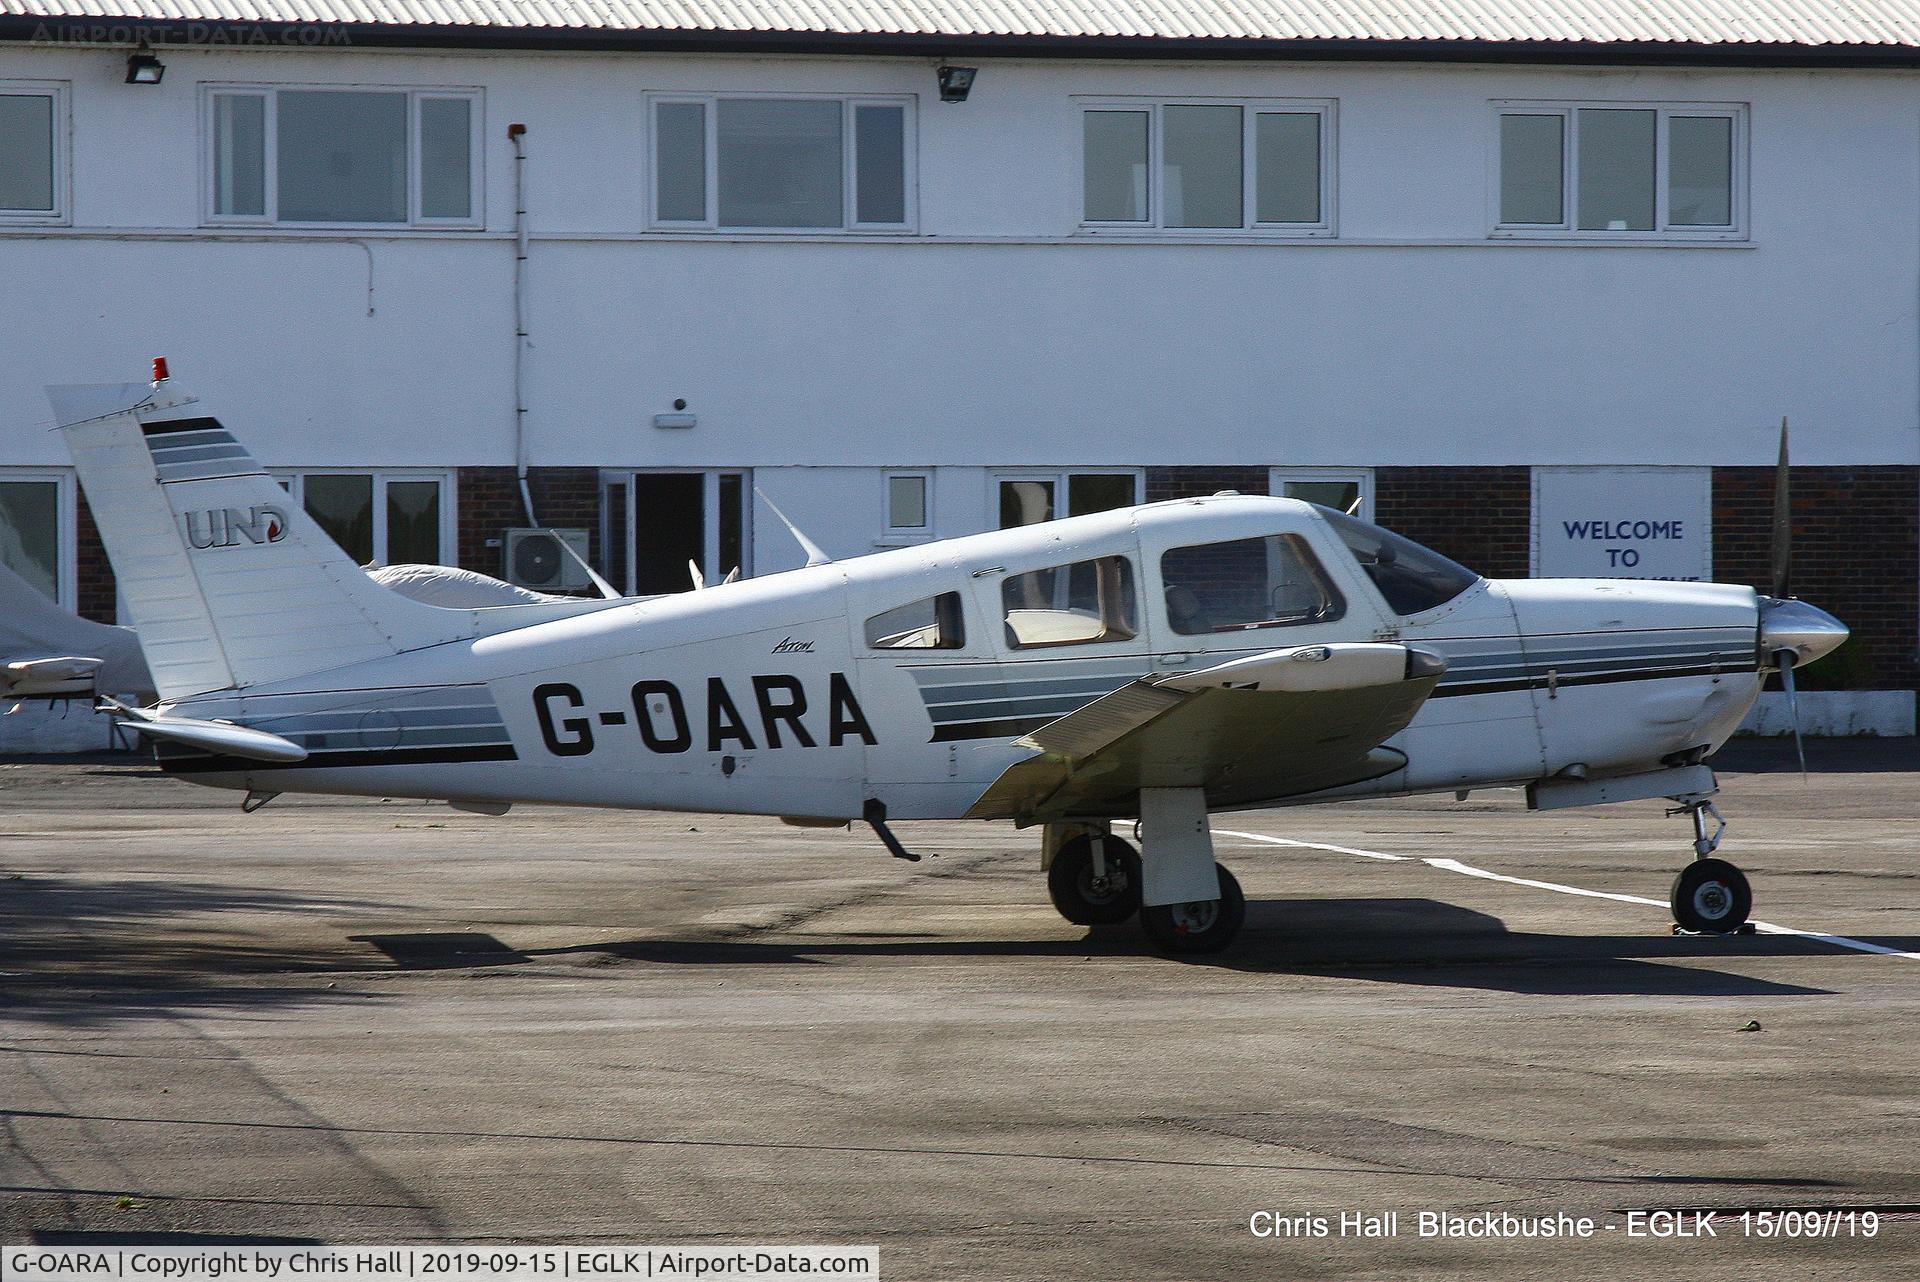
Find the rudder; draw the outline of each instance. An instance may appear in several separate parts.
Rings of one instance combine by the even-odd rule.
[[[469,636],[462,615],[413,602],[374,583],[289,497],[224,427],[169,382],[48,388],[50,399],[162,700],[295,677]]]

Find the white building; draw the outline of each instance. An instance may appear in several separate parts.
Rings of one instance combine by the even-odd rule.
[[[1737,22],[1705,0],[1633,8],[1582,0],[1487,6],[1471,0],[1229,0],[1120,11],[1078,0],[944,5],[837,0],[775,5],[287,0],[0,0],[0,557],[82,612],[111,618],[113,589],[39,388],[46,383],[132,378],[160,353],[357,554],[374,561],[441,560],[502,573],[505,530],[527,524],[513,469],[527,463],[540,523],[590,530],[593,560],[629,591],[681,590],[690,556],[711,576],[786,569],[802,557],[755,487],[836,555],[1178,493],[1273,489],[1346,502],[1489,573],[1629,573],[1755,580],[1765,569],[1772,463],[1781,416],[1791,417],[1801,520],[1797,584],[1856,627],[1850,656],[1825,666],[1853,685],[1913,689],[1920,575],[1920,10],[1906,0],[1861,0],[1842,11],[1756,0]],[[940,67],[978,68],[964,101],[942,101]]]

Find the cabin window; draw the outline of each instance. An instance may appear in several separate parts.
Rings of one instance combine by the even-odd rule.
[[[1153,230],[1178,231],[1246,231],[1296,235],[1331,235],[1332,101],[1164,102],[1120,99],[1082,104],[1083,225],[1090,231]]]
[[[1400,615],[1414,615],[1447,603],[1478,582],[1480,576],[1432,550],[1385,529],[1324,508],[1319,514],[1332,525],[1391,609]]]
[[[1733,238],[1742,235],[1746,108],[1737,105],[1502,103],[1497,104],[1499,154],[1496,233]]]
[[[64,219],[65,109],[65,85],[0,81],[0,221],[46,223]]]
[[[1339,619],[1344,613],[1344,601],[1304,541],[1294,535],[1278,535],[1175,548],[1162,555],[1161,570],[1169,621],[1175,634],[1200,635],[1249,629],[1310,624]]]
[[[313,471],[274,475],[329,538],[359,565],[448,564],[451,559],[453,511],[446,499],[447,479],[443,473]]]
[[[207,136],[210,144],[208,210],[212,221],[291,224],[477,227],[480,223],[476,140],[481,121],[477,91],[410,90],[355,90],[303,87],[214,88],[207,93]]]
[[[72,552],[74,506],[70,480],[58,474],[11,471],[0,472],[0,565],[4,565],[44,596],[72,608],[75,593]]]
[[[1132,565],[1126,557],[1112,556],[1010,575],[1003,581],[1002,592],[1007,645],[1016,649],[1128,640],[1138,634],[1138,612]]]
[[[961,596],[957,593],[949,592],[889,610],[868,619],[865,625],[866,644],[873,649],[960,649],[966,644]]]
[[[907,230],[912,222],[912,101],[907,98],[868,98],[674,95],[652,101],[653,223],[656,227],[721,230]]]

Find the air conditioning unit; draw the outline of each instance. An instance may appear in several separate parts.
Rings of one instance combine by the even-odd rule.
[[[515,528],[504,531],[504,577],[512,584],[543,592],[556,592],[587,587],[590,580],[583,566],[589,547],[589,533],[583,529],[547,529]]]

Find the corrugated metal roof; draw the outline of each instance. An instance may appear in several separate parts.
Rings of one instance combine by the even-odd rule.
[[[350,24],[406,29],[660,33],[810,33],[830,35],[1277,42],[1472,42],[1540,44],[1920,48],[1920,0],[0,0],[0,18],[22,20],[179,23]]]

